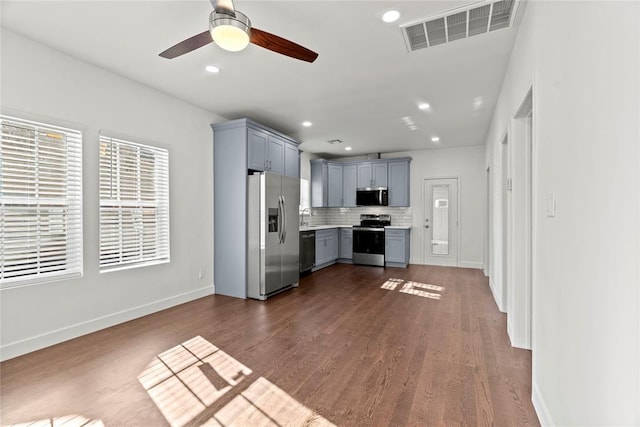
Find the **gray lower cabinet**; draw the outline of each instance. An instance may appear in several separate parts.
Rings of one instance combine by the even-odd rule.
[[[348,262],[352,260],[353,256],[353,232],[352,228],[346,228],[342,227],[344,228],[340,228],[339,237],[340,235],[339,258],[341,261]]]
[[[316,230],[316,257],[314,270],[324,267],[333,263],[338,259],[339,248],[338,245],[338,234],[339,236],[338,228],[331,228],[333,229]]]
[[[385,262],[386,266],[399,267],[406,267],[409,262],[410,250],[410,229],[385,229]]]

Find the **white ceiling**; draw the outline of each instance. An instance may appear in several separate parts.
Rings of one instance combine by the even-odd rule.
[[[248,117],[282,131],[300,140],[304,151],[332,156],[478,145],[483,143],[500,89],[515,35],[513,27],[409,53],[398,26],[469,4],[471,1],[311,1],[251,1],[235,0],[236,8],[249,16],[254,27],[282,36],[320,53],[313,64],[291,59],[252,45],[242,52],[229,53],[212,44],[172,60],[163,59],[157,54],[179,41],[208,29],[208,16],[212,8],[208,0],[186,1],[4,1],[0,2],[2,26],[76,57],[155,88],[229,119]],[[389,8],[398,9],[402,15],[396,23],[384,24],[379,17]],[[215,75],[205,72],[203,67],[216,64],[222,71]],[[410,116],[418,129],[410,130],[403,119]],[[418,102],[428,102],[432,107],[425,112],[417,108]],[[343,140],[343,145],[329,145],[326,140]],[[313,122],[313,127],[303,128],[300,123],[306,120]],[[440,143],[430,142],[435,135],[440,137]],[[354,148],[349,154],[343,150],[348,145]]]

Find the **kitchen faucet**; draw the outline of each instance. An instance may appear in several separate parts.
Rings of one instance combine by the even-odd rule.
[[[305,208],[301,211],[300,218],[300,226],[304,226],[309,224],[306,222],[304,222],[304,217],[305,211],[307,212],[309,216],[313,216],[312,215],[310,208]]]

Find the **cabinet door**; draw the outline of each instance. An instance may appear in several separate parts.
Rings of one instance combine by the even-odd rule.
[[[346,259],[353,259],[352,251],[353,253],[353,233],[351,229],[345,228],[340,228],[340,241],[339,258]]]
[[[297,145],[290,143],[285,143],[284,162],[284,174],[291,177],[296,178],[300,178],[299,167],[299,150]]]
[[[327,262],[327,241],[326,237],[323,237],[320,233],[316,232],[316,244],[315,265],[318,266],[323,264]]]
[[[344,207],[355,207],[356,205],[357,172],[357,168],[356,165],[344,165],[343,168],[343,195],[342,195]]]
[[[267,160],[268,170],[272,172],[280,175],[284,174],[284,163],[285,141],[279,138],[269,134],[268,139],[268,147]]]
[[[357,165],[357,188],[368,188],[372,187],[373,182],[372,181],[372,163],[361,163]]]
[[[328,243],[329,251],[328,255],[329,257],[329,261],[334,261],[338,259],[339,255],[339,248],[338,229],[332,229],[330,234],[328,238]]]
[[[342,165],[336,164],[328,164],[328,197],[327,207],[342,207],[343,189],[343,169]]]
[[[387,162],[381,162],[379,163],[374,163],[372,167],[372,187],[376,188],[383,187],[388,187],[388,166]]]
[[[406,258],[405,253],[405,234],[403,230],[387,230],[385,233],[385,262],[389,262],[404,263]]]
[[[409,166],[409,161],[403,161],[399,162],[389,162],[388,171],[389,176],[388,197],[388,202],[389,206],[401,207],[410,206],[409,202],[410,198],[410,192],[409,179],[410,175]]]
[[[268,170],[267,167],[267,156],[268,134],[265,132],[250,128],[248,130],[248,168],[253,170],[262,171]]]
[[[327,207],[328,178],[327,180],[328,168],[327,163],[322,160],[317,161],[312,159],[310,167],[311,167],[311,207]]]

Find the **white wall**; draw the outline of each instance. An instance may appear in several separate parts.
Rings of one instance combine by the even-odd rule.
[[[410,179],[410,200],[413,219],[411,234],[411,263],[418,264],[424,263],[425,231],[423,226],[424,216],[423,180],[427,178],[458,178],[459,210],[460,226],[459,230],[460,244],[458,251],[458,263],[460,267],[483,268],[484,241],[485,167],[485,146],[470,147],[450,148],[392,153],[384,153],[383,158],[412,156]]]
[[[83,127],[84,278],[1,290],[1,354],[5,359],[180,303],[213,293],[213,145],[210,124],[222,118],[151,89],[60,53],[10,32],[2,30],[1,99],[4,112],[25,112],[29,117]],[[99,230],[98,211],[98,129],[108,130],[141,142],[156,144],[170,150],[170,213],[171,263],[102,274],[98,273]],[[197,278],[201,268],[206,272],[203,279]]]
[[[494,215],[500,208],[500,143],[506,130],[512,129],[512,118],[531,85],[533,89],[534,119],[533,296],[532,316],[533,402],[543,425],[640,425],[640,291],[639,258],[640,210],[639,149],[640,3],[604,1],[533,1],[528,4],[517,38],[487,141],[487,160],[493,172]],[[498,216],[493,216],[492,272],[499,272],[502,252]],[[549,193],[557,194],[557,212],[554,218],[545,216],[546,198]],[[514,181],[523,177],[513,170]]]

